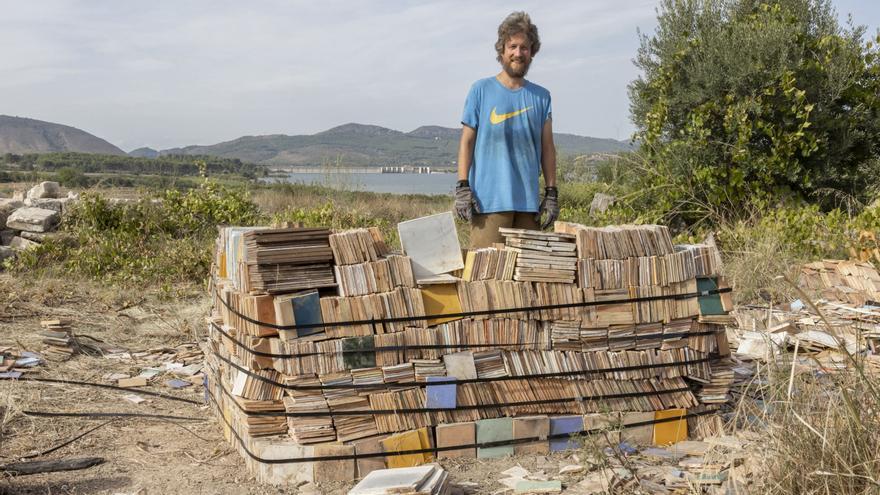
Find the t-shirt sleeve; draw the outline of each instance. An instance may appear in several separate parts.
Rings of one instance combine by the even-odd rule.
[[[475,83],[470,89],[466,98],[461,123],[474,129],[478,129],[479,121],[480,93]]]
[[[547,100],[544,118],[542,122],[545,122],[552,117],[552,106],[551,97],[549,93],[547,95]]]

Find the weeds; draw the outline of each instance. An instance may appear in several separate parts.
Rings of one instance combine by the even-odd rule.
[[[39,273],[58,269],[65,275],[82,276],[128,286],[161,285],[199,282],[207,275],[211,260],[211,243],[216,235],[216,226],[225,224],[250,225],[263,222],[263,216],[244,191],[223,186],[206,179],[199,187],[185,192],[169,190],[159,197],[115,204],[100,194],[84,193],[80,200],[63,218],[59,235],[7,262],[7,267],[14,272]]]

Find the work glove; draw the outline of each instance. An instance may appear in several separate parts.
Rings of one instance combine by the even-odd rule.
[[[555,222],[559,215],[558,190],[556,187],[546,187],[544,197],[540,205],[539,212],[536,214],[535,221],[541,225],[541,229],[545,230]],[[541,217],[545,217],[543,222],[541,221]]]
[[[471,222],[472,214],[476,210],[476,206],[472,191],[467,180],[460,180],[457,184],[455,191],[454,211],[457,217],[463,221]]]

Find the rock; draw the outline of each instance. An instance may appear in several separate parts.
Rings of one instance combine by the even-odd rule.
[[[13,199],[0,199],[0,226],[5,225],[7,219],[9,215],[17,209],[23,206],[23,202]]]
[[[18,236],[25,239],[39,243],[42,243],[51,238],[57,235],[53,233],[39,233],[33,232],[21,231]],[[15,230],[10,232],[16,232]]]
[[[603,213],[616,201],[616,197],[602,193],[596,193],[593,198],[590,208],[589,212],[590,216],[595,216],[598,214]]]
[[[10,243],[10,247],[16,250],[23,251],[35,247],[39,246],[39,243],[20,237],[14,237]]]
[[[560,468],[559,473],[561,475],[567,475],[580,473],[584,471],[585,467],[582,465],[567,465]]]
[[[24,202],[24,206],[34,207],[53,210],[62,213],[66,204],[70,201],[68,198],[62,198],[58,199],[50,198],[27,198]]]
[[[515,477],[524,478],[532,474],[527,470],[518,465],[517,466],[510,468],[500,473],[509,477]]]
[[[58,198],[60,193],[60,186],[58,182],[44,181],[30,189],[27,194],[27,198],[31,199],[52,198]]]
[[[16,255],[16,251],[12,248],[8,246],[0,246],[0,263],[6,259],[14,257]]]
[[[614,476],[614,472],[610,469],[605,469],[591,473],[580,482],[577,487],[589,493],[603,493],[607,491]]]
[[[298,487],[298,493],[305,495],[319,495],[320,491],[316,485],[310,482],[308,482]]]
[[[31,207],[24,207],[16,210],[7,218],[6,225],[9,228],[33,232],[46,232],[51,231],[60,220],[60,215],[57,211]]]
[[[12,238],[18,235],[20,231],[11,229],[4,229],[0,231],[0,245],[7,245],[11,242]],[[2,223],[5,224],[5,219]]]
[[[11,200],[12,199],[21,202],[25,199],[25,193],[22,191],[18,191],[18,190],[13,193]]]

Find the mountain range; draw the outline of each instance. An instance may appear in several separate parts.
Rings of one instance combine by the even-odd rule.
[[[0,115],[0,153],[13,153],[17,154],[74,151],[89,153],[113,155],[125,155],[124,151],[105,140],[74,127],[27,118]]]
[[[205,155],[237,159],[279,168],[301,166],[313,167],[330,164],[360,167],[415,165],[419,166],[452,167],[456,160],[460,129],[437,126],[422,126],[408,133],[373,125],[349,123],[310,135],[276,135],[244,136],[233,140],[210,145],[197,145],[161,150],[144,147],[131,151],[128,155],[151,158],[162,155]],[[53,123],[17,117],[0,116],[0,153],[34,153],[58,151],[70,151],[119,155],[125,152],[106,141],[76,128]],[[565,155],[582,155],[598,153],[615,153],[632,149],[629,142],[559,133],[554,135],[558,153]]]

